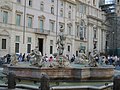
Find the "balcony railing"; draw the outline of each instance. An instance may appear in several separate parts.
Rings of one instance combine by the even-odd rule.
[[[21,33],[24,29],[24,26],[17,26],[14,24],[8,24],[10,23],[5,24],[1,22],[0,23],[0,28],[4,28],[10,30],[8,29],[12,30],[21,31]],[[25,27],[25,31],[28,32],[32,32],[33,33],[46,35],[50,34],[50,30],[44,30],[46,29],[40,30],[40,28],[31,28]]]
[[[41,28],[36,28],[35,31],[36,34],[41,34],[46,35],[50,34],[50,30],[40,29]]]
[[[86,41],[88,40],[84,37],[76,36],[75,37],[76,40]]]

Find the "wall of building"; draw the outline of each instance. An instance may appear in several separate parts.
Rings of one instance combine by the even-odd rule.
[[[93,26],[96,26],[97,28],[97,49],[99,52],[103,52],[104,47],[105,49],[105,44],[101,44],[102,42],[105,43],[105,36],[104,36],[106,32],[101,28],[102,26],[102,24],[101,24],[103,20],[102,16],[103,12],[98,8],[99,0],[95,0],[94,4],[93,1],[94,0],[84,0],[86,1],[80,0],[76,0],[72,1],[66,0],[54,0],[54,2],[51,2],[51,0],[35,0],[35,2],[33,1],[32,7],[28,6],[28,1],[30,0],[26,0],[26,8],[24,8],[25,4],[25,0],[21,0],[21,3],[17,3],[16,1],[18,0],[11,0],[13,1],[5,0],[10,4],[8,5],[7,6],[5,2],[1,0],[2,4],[0,6],[1,6],[0,10],[1,10],[0,24],[1,22],[0,32],[6,30],[7,33],[8,31],[9,48],[7,48],[6,52],[3,53],[4,50],[0,49],[0,55],[2,56],[8,53],[15,53],[15,42],[16,44],[15,38],[16,36],[20,36],[20,38],[19,45],[20,43],[19,53],[27,53],[27,43],[28,45],[27,38],[30,37],[31,37],[31,49],[34,49],[38,44],[38,38],[44,39],[43,40],[43,56],[46,52],[46,54],[50,55],[50,49],[51,43],[50,45],[50,40],[53,40],[53,53],[57,53],[56,39],[57,41],[56,37],[59,33],[60,26],[61,22],[64,26],[64,33],[66,37],[65,43],[65,47],[64,54],[69,54],[71,57],[73,53],[74,54],[76,55],[76,51],[80,52],[80,49],[85,49],[86,54],[87,53],[91,51],[93,51],[93,37],[94,33],[93,30]],[[85,34],[82,40],[80,40],[80,34],[79,36],[75,35],[77,34],[77,29],[76,27],[78,24],[79,28],[79,34],[80,32],[80,27],[82,20],[84,23],[85,30]],[[9,15],[8,18],[8,22],[9,23],[5,24],[2,22],[3,17],[2,15],[3,11],[5,11],[7,10]],[[16,13],[21,15],[21,26],[16,26]],[[45,32],[41,33],[36,31],[39,31],[40,27],[39,21],[42,17],[43,22],[44,20],[43,28]],[[32,26],[32,28],[28,28],[28,24],[27,26],[28,21],[28,17],[32,17],[33,21]],[[50,21],[54,22],[54,30],[50,31]],[[44,10],[42,12],[40,9],[40,3],[43,2],[44,6]],[[71,28],[71,34],[72,35],[68,34],[68,26],[72,27]],[[51,14],[51,6],[55,7],[54,8],[54,14]],[[60,16],[60,12],[61,8],[63,11],[63,16]],[[85,9],[85,13],[80,11],[82,7]],[[70,11],[71,15],[71,20],[68,16]],[[0,33],[0,38],[4,37],[1,34]],[[70,51],[68,51],[68,46],[70,46]],[[85,5],[81,7],[80,5]],[[101,37],[102,35],[103,33],[103,37]],[[24,17],[25,14],[25,19]],[[24,22],[25,20],[25,24]]]

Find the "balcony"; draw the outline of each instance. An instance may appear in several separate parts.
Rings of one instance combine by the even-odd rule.
[[[88,40],[84,37],[76,36],[75,37],[76,40],[86,42]]]
[[[80,40],[84,41],[84,37],[80,37]]]
[[[39,34],[46,35],[50,34],[50,30],[41,29],[39,28],[35,28],[35,34]]]
[[[8,24],[10,23],[5,24],[1,22],[0,23],[0,28],[11,30],[20,31],[22,32],[24,30],[24,26],[17,26],[14,24]],[[37,34],[47,35],[50,34],[50,30],[44,30],[46,29],[41,30],[38,28],[31,28],[25,27],[25,31],[27,32],[31,32]]]

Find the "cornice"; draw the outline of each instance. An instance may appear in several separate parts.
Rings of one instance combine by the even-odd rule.
[[[16,10],[16,13],[23,14],[23,12],[18,10]]]
[[[12,4],[7,0],[0,0],[0,8],[3,9],[7,10],[12,11]]]
[[[69,3],[77,5],[76,4],[76,0],[64,0],[65,2],[69,2]]]
[[[45,17],[46,16],[42,15],[37,17],[40,19],[43,19],[44,21]]]
[[[27,13],[27,16],[34,17],[34,15]]]
[[[87,18],[91,18],[98,21],[103,22],[103,20],[97,17],[91,15],[87,15]]]

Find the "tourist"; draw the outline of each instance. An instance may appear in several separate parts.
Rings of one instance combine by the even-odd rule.
[[[53,57],[51,56],[50,55],[49,62],[52,62],[53,61]]]
[[[11,60],[10,57],[11,59],[11,55],[9,54],[6,55],[7,60],[7,64],[10,64]]]
[[[111,56],[109,60],[110,65],[114,64],[113,63],[113,56]]]
[[[22,57],[22,61],[25,61],[25,52]]]
[[[31,58],[29,53],[26,57],[26,58],[29,63],[30,58]]]
[[[108,59],[106,59],[105,62],[106,65],[110,64],[109,63]]]
[[[47,61],[47,59],[48,57],[46,53],[44,57],[43,56],[44,61],[48,62]]]
[[[18,61],[21,62],[23,57],[22,58],[22,53],[20,53],[20,55],[18,57]]]
[[[74,53],[71,59],[71,62],[74,62],[75,58],[75,56]]]
[[[95,58],[96,62],[99,62],[99,57],[98,54]]]

